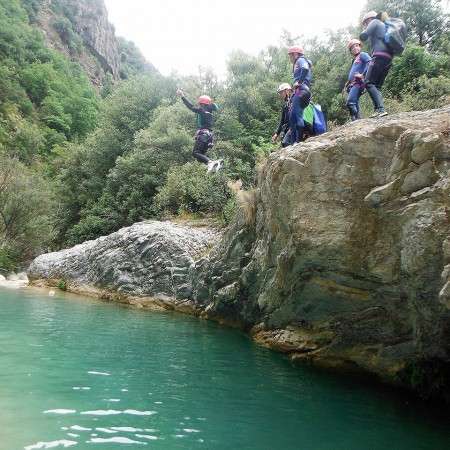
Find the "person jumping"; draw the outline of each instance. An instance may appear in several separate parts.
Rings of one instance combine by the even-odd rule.
[[[182,100],[186,107],[198,115],[198,128],[195,137],[195,142],[193,152],[193,157],[207,166],[207,174],[216,166],[216,172],[220,171],[223,160],[212,160],[205,155],[208,149],[213,147],[213,136],[212,132],[213,120],[213,112],[218,110],[218,106],[214,103],[212,101],[210,97],[206,95],[202,95],[197,99],[198,107],[195,107],[185,96],[183,90],[177,90],[177,94]]]

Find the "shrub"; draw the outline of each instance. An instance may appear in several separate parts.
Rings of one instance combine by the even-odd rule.
[[[159,207],[166,212],[173,214],[177,214],[182,211],[191,213],[218,214],[222,211],[224,206],[231,197],[231,192],[227,185],[229,178],[225,169],[218,174],[213,173],[209,174],[205,174],[205,166],[196,162],[190,162],[182,166],[175,167],[169,171],[166,184],[160,190],[156,197],[156,201]]]
[[[425,110],[437,108],[450,103],[450,79],[447,77],[441,76],[429,79],[427,76],[423,76],[418,79],[410,83],[407,87],[406,92],[403,97],[403,105],[408,110]]]
[[[10,272],[19,268],[19,263],[21,255],[19,251],[11,246],[4,243],[0,241],[0,273],[6,273]]]
[[[59,290],[66,291],[67,289],[67,285],[65,280],[61,279],[59,279],[56,284],[56,286]]]

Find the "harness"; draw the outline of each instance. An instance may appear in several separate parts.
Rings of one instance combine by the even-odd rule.
[[[211,141],[212,141],[212,132],[210,129],[206,128],[200,128],[196,131],[195,135],[195,139],[205,143]]]

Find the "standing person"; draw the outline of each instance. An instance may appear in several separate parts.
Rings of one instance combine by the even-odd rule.
[[[381,91],[383,85],[389,71],[392,67],[393,51],[384,43],[384,38],[386,31],[386,26],[381,20],[377,19],[377,13],[374,11],[370,11],[364,15],[362,22],[365,30],[360,34],[360,38],[363,42],[370,38],[371,49],[372,53],[371,58],[365,79],[365,86],[371,98],[374,105],[375,113],[369,117],[374,118],[386,116],[388,114],[383,105]]]
[[[283,148],[290,145],[289,119],[290,112],[292,99],[292,91],[291,86],[287,83],[283,83],[278,87],[277,91],[280,97],[284,100],[284,104],[282,109],[280,122],[278,127],[275,133],[272,138],[272,142],[276,142],[280,134],[284,133],[282,141],[282,146]]]
[[[359,102],[360,96],[365,92],[365,82],[364,77],[366,73],[370,59],[370,57],[366,52],[361,52],[362,44],[358,39],[351,39],[348,44],[348,49],[354,57],[351,69],[349,73],[348,80],[346,84],[346,89],[348,94],[347,101],[347,106],[349,110],[352,122],[360,118],[360,112]]]
[[[311,69],[312,65],[311,61],[305,57],[303,48],[299,46],[293,46],[289,49],[288,53],[290,60],[293,64],[293,84],[292,88],[294,93],[292,101],[292,108],[289,120],[290,124],[290,140],[291,144],[303,140],[304,126],[303,114],[304,110],[308,105],[312,96],[310,88]]]
[[[213,120],[213,112],[218,110],[218,106],[214,103],[212,101],[210,97],[206,95],[202,95],[199,97],[197,102],[199,107],[196,107],[187,100],[183,91],[179,89],[177,90],[177,94],[182,100],[186,107],[197,114],[198,122],[198,128],[195,137],[195,141],[193,153],[193,157],[207,166],[207,174],[211,171],[216,164],[216,173],[221,169],[222,160],[212,160],[205,155],[208,149],[213,147],[213,136],[212,132]]]

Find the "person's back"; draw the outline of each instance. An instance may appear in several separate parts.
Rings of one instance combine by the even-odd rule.
[[[384,40],[385,35],[386,31],[386,25],[382,21],[377,19],[373,19],[369,24],[365,30],[360,34],[360,39],[365,42],[369,37],[370,39],[371,50],[373,54],[376,53],[383,52],[388,54],[392,56],[392,51],[387,45]]]
[[[375,112],[371,118],[382,117],[388,114],[384,108],[382,100],[381,89],[388,73],[392,67],[393,51],[388,47],[384,41],[384,37],[386,32],[386,24],[377,18],[378,14],[374,11],[369,11],[363,18],[362,23],[364,27],[364,31],[360,34],[360,38],[363,42],[370,38],[371,47],[372,51],[371,58],[365,79],[365,83],[366,89],[370,96],[373,103]]]

